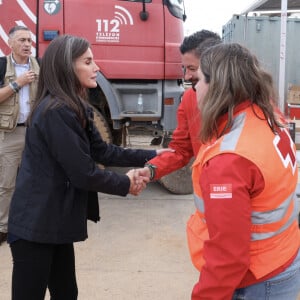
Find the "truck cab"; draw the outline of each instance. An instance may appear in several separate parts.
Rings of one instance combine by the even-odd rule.
[[[181,61],[179,46],[183,39],[183,21],[184,17],[183,0],[96,0],[92,1],[76,0],[49,0],[39,1],[27,0],[25,1],[0,1],[0,55],[4,55],[9,53],[7,42],[9,29],[18,24],[24,25],[31,29],[34,41],[32,54],[41,58],[45,50],[52,39],[59,35],[68,34],[85,37],[91,44],[95,60],[100,69],[97,77],[98,87],[90,92],[90,100],[100,115],[103,124],[116,144],[121,144],[121,134],[124,128],[141,127],[155,136],[168,136],[176,126],[176,112],[183,90]],[[138,110],[138,100],[140,104]]]

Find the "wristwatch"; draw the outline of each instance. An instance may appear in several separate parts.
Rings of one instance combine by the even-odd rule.
[[[149,168],[150,172],[150,181],[151,179],[152,181],[155,176],[155,172],[157,167],[155,165],[149,164],[145,164],[145,166]]]
[[[9,83],[9,85],[14,92],[17,93],[18,93],[21,88],[15,81],[13,81]]]

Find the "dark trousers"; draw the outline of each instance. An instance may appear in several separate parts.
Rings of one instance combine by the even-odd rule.
[[[13,261],[12,288],[12,300],[43,300],[45,297],[47,286],[51,296],[51,300],[72,300],[77,299],[78,293],[75,271],[75,261],[73,244],[64,244],[60,245],[48,244],[43,244],[26,241],[20,239],[10,244]]]

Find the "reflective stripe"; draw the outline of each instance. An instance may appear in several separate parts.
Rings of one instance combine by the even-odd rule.
[[[203,214],[205,213],[205,207],[204,203],[203,198],[199,197],[196,193],[192,194],[194,195],[194,202],[197,209],[199,211]]]
[[[261,240],[274,237],[275,236],[281,233],[291,226],[294,222],[298,222],[298,209],[295,209],[293,204],[295,203],[296,207],[296,199],[293,199],[294,203],[291,203],[291,207],[292,211],[293,212],[284,225],[280,226],[278,230],[277,231],[263,232],[252,232],[251,236],[251,240],[254,241]],[[263,225],[261,226],[264,228],[267,226]]]
[[[275,209],[262,212],[252,212],[252,223],[258,225],[263,225],[272,223],[277,222],[283,219],[286,214],[288,209],[290,206],[292,201],[296,202],[295,201],[295,193],[293,193],[279,206]]]
[[[252,233],[251,236],[251,240],[254,241],[262,240],[270,238],[275,236],[281,233],[291,226],[293,222],[294,222],[297,220],[298,214],[294,211],[291,217],[288,222],[277,231],[276,232],[262,233]]]
[[[263,212],[252,212],[251,218],[253,226],[252,230],[257,232],[252,232],[251,236],[251,240],[253,241],[267,239],[279,234],[289,227],[296,219],[297,221],[298,213],[297,215],[298,209],[294,209],[294,205],[297,205],[298,202],[296,200],[294,192],[290,197],[283,202],[279,207],[274,210],[271,210]],[[287,222],[276,231],[272,231],[264,232],[268,226],[268,224],[272,225],[272,223],[280,222],[284,217],[287,213],[289,208],[292,208],[293,212],[292,216],[289,217]],[[205,214],[205,206],[203,198],[194,193],[194,202],[197,209],[200,213]]]
[[[244,127],[246,115],[246,113],[241,113],[241,114],[234,118],[233,125],[229,133],[225,134],[220,146],[220,151],[232,151],[236,149],[236,146],[239,140],[239,138]]]

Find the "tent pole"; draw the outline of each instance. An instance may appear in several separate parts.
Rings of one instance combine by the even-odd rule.
[[[285,75],[286,53],[286,38],[287,16],[287,1],[289,0],[281,0],[281,23],[280,44],[280,54],[279,75],[279,108],[280,108],[282,112],[284,112],[285,102]]]

